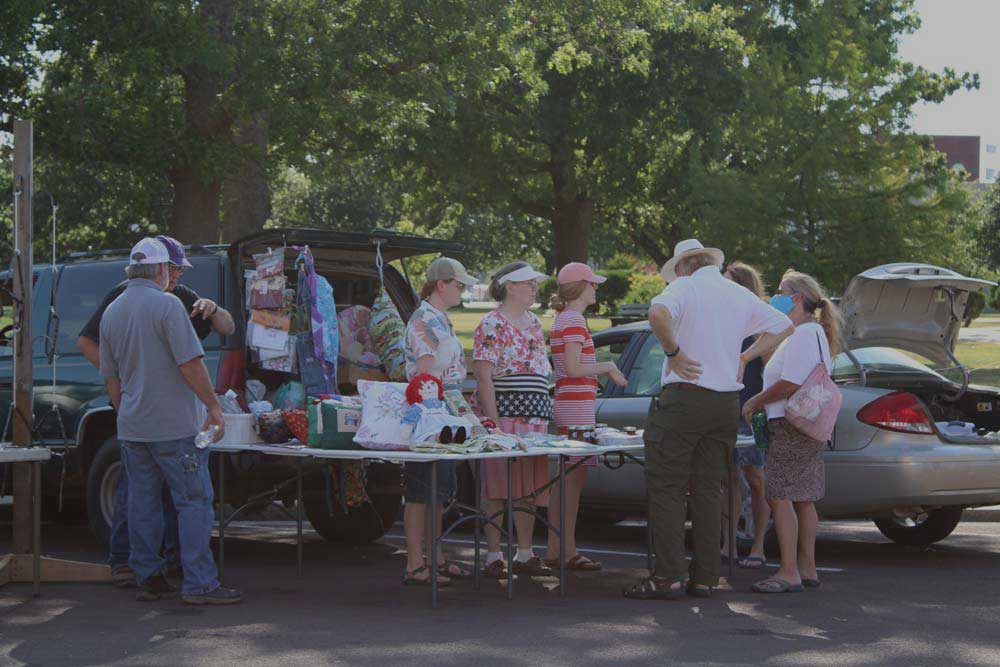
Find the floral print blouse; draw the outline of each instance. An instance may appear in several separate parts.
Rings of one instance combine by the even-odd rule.
[[[544,331],[540,322],[534,314],[530,313],[531,323],[527,331],[520,331],[497,310],[486,315],[475,330],[473,357],[474,361],[490,361],[494,366],[494,377],[499,377],[517,374],[534,374],[548,377],[551,371],[548,357]]]
[[[422,357],[430,355],[434,357],[434,363],[431,372],[440,378],[446,387],[454,387],[459,385],[466,379],[466,368],[461,343],[455,334],[453,326],[447,314],[435,308],[428,301],[423,301],[410,318],[405,331],[404,353],[407,379],[417,374],[417,361]]]

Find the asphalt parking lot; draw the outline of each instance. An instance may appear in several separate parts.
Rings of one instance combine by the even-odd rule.
[[[556,579],[517,580],[512,602],[495,581],[476,591],[466,581],[442,592],[441,608],[430,610],[428,590],[400,586],[403,563],[399,526],[383,542],[357,547],[328,543],[307,531],[304,580],[296,580],[293,522],[243,523],[234,527],[226,549],[226,583],[244,589],[245,603],[231,608],[190,608],[175,600],[152,603],[134,602],[134,592],[97,584],[46,584],[37,600],[23,583],[0,588],[0,665],[376,665],[399,664],[476,665],[679,664],[702,665],[999,665],[1000,523],[964,521],[950,538],[927,550],[890,544],[869,522],[829,522],[821,524],[818,548],[823,584],[821,591],[769,596],[751,594],[748,587],[760,574],[740,569],[709,601],[690,598],[669,602],[636,602],[621,598],[620,589],[640,574],[645,563],[643,526],[586,524],[579,535],[590,556],[604,561],[604,572],[572,575],[566,601],[559,598]],[[46,554],[96,561],[102,557],[85,528],[46,525],[43,542]],[[470,557],[469,535],[458,535],[450,547],[460,557]],[[5,527],[0,553],[6,552],[9,531]]]

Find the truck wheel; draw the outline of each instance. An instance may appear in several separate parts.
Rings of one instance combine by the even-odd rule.
[[[120,442],[114,435],[105,440],[98,450],[88,470],[86,492],[88,522],[95,537],[102,546],[106,546],[109,540],[114,508],[114,491],[118,478],[122,471],[122,464],[120,458]]]
[[[394,519],[399,507],[400,501],[399,497],[377,496],[371,502],[359,507],[349,508],[345,515],[336,499],[331,515],[324,493],[303,493],[303,508],[305,516],[315,531],[328,541],[342,541],[354,544],[362,544],[374,541],[382,537],[385,532],[383,512]]]
[[[401,497],[397,491],[399,471],[397,466],[373,466],[369,466],[367,487],[371,502],[350,509],[344,514],[337,497],[332,498],[332,514],[326,498],[326,486],[321,475],[310,476],[306,479],[303,497],[303,511],[313,528],[327,541],[343,541],[354,544],[363,544],[379,539],[396,521],[401,503]]]
[[[950,535],[960,522],[963,514],[963,508],[943,508],[933,510],[911,517],[895,517],[875,519],[874,523],[883,535],[897,543],[912,546],[927,546],[944,539]]]

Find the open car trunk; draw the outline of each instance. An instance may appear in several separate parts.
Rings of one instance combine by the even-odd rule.
[[[896,263],[873,268],[858,275],[848,285],[840,302],[844,320],[845,350],[858,372],[857,381],[864,385],[911,392],[923,400],[936,423],[957,421],[975,424],[977,434],[955,438],[942,431],[940,437],[951,440],[997,443],[997,437],[988,434],[1000,430],[1000,389],[969,385],[969,371],[953,355],[970,293],[991,289],[996,283],[968,277],[944,268],[926,264]],[[881,366],[872,360],[885,360],[886,356],[867,353],[874,348],[888,348],[921,357],[936,369],[958,369],[962,379],[956,382],[918,363]]]
[[[955,394],[960,395],[968,386],[968,373],[953,354],[969,296],[974,291],[985,291],[995,286],[993,282],[964,276],[948,269],[927,264],[895,263],[872,268],[853,278],[845,290],[840,305],[845,322],[844,343],[848,355],[859,369],[862,383],[868,384],[867,369],[852,351],[863,348],[884,347],[905,351],[925,358],[938,368],[959,367],[965,377]]]
[[[234,281],[231,303],[242,306],[232,309],[237,328],[235,338],[244,355],[248,377],[262,381],[270,391],[279,383],[297,379],[297,373],[263,369],[252,357],[246,334],[250,311],[247,302],[246,272],[256,268],[253,255],[284,247],[286,288],[296,288],[297,271],[294,265],[299,247],[308,245],[313,257],[316,273],[326,279],[332,287],[338,315],[348,308],[370,309],[383,284],[405,323],[418,305],[411,281],[389,262],[423,254],[436,253],[458,254],[464,249],[461,244],[383,230],[361,233],[303,229],[272,229],[259,232],[234,242],[228,250]],[[338,372],[339,389],[345,393],[353,393],[348,377]]]

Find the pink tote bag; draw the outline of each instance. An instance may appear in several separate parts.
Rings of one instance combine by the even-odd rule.
[[[825,365],[821,344],[817,334],[817,343],[820,353],[820,361],[804,382],[787,401],[785,412],[785,419],[798,430],[813,440],[825,443],[830,440],[843,399],[839,389],[830,376]]]

